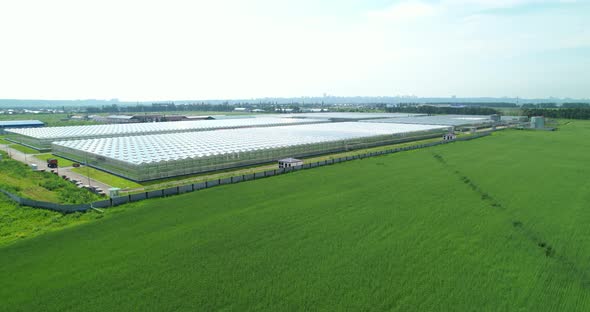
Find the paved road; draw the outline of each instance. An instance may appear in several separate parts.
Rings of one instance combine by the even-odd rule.
[[[39,170],[45,170],[49,171],[53,169],[47,167],[47,164],[45,160],[41,160],[37,158],[30,154],[26,154],[22,152],[12,148],[4,144],[0,144],[0,150],[7,152],[10,156],[13,159],[29,165],[32,164],[37,164]],[[102,189],[103,191],[108,192],[108,189],[112,187],[97,180],[91,179],[89,180],[87,176],[71,171],[72,167],[60,167],[58,170],[60,176],[64,175],[71,179],[78,180],[85,184],[89,184],[89,181],[91,186],[96,186]]]

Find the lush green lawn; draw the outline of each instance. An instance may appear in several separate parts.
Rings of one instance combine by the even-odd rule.
[[[128,188],[134,188],[141,187],[141,185],[132,181],[108,173],[90,167],[84,166],[77,168],[72,168],[71,170],[80,174],[87,176],[89,175],[91,178],[104,183],[111,186],[116,187],[123,189]]]
[[[162,311],[229,310],[420,311],[587,311],[590,307],[590,209],[590,169],[588,165],[590,122],[571,122],[556,132],[508,131],[472,141],[356,161],[250,182],[225,186],[169,198],[142,202],[114,217],[42,235],[0,248],[0,301],[5,311],[78,311],[138,310]]]
[[[19,144],[11,144],[9,147],[13,149],[17,150],[26,154],[38,154],[39,152],[39,151]]]

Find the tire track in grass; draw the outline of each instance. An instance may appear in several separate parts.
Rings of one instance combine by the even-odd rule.
[[[555,248],[544,239],[541,234],[536,232],[531,229],[526,227],[523,222],[514,217],[506,207],[491,195],[477,185],[475,182],[460,171],[452,168],[447,162],[442,155],[433,152],[432,154],[435,159],[449,171],[480,196],[482,201],[486,202],[490,207],[495,209],[499,212],[503,212],[511,222],[514,229],[519,233],[538,247],[542,249],[545,257],[552,259],[559,263],[575,275],[575,278],[579,278],[583,288],[590,289],[590,271],[580,267],[564,255],[557,253]]]

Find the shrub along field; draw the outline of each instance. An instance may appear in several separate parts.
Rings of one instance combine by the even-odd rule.
[[[507,131],[476,140],[354,161],[240,184],[224,186],[173,197],[137,203],[117,215],[0,247],[0,302],[6,311],[119,310],[185,311],[202,310],[325,310],[470,311],[474,310],[587,311],[590,307],[590,209],[590,169],[588,165],[590,122],[570,122],[555,132]]]

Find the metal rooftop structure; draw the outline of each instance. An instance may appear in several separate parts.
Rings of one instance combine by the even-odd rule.
[[[286,157],[301,157],[305,156],[385,144],[415,136],[440,134],[449,130],[447,126],[378,123],[341,122],[284,126],[269,128],[255,128],[164,134],[69,141],[61,141],[53,143],[53,151],[57,155],[76,160],[136,180],[147,180],[259,163],[277,160]]]

